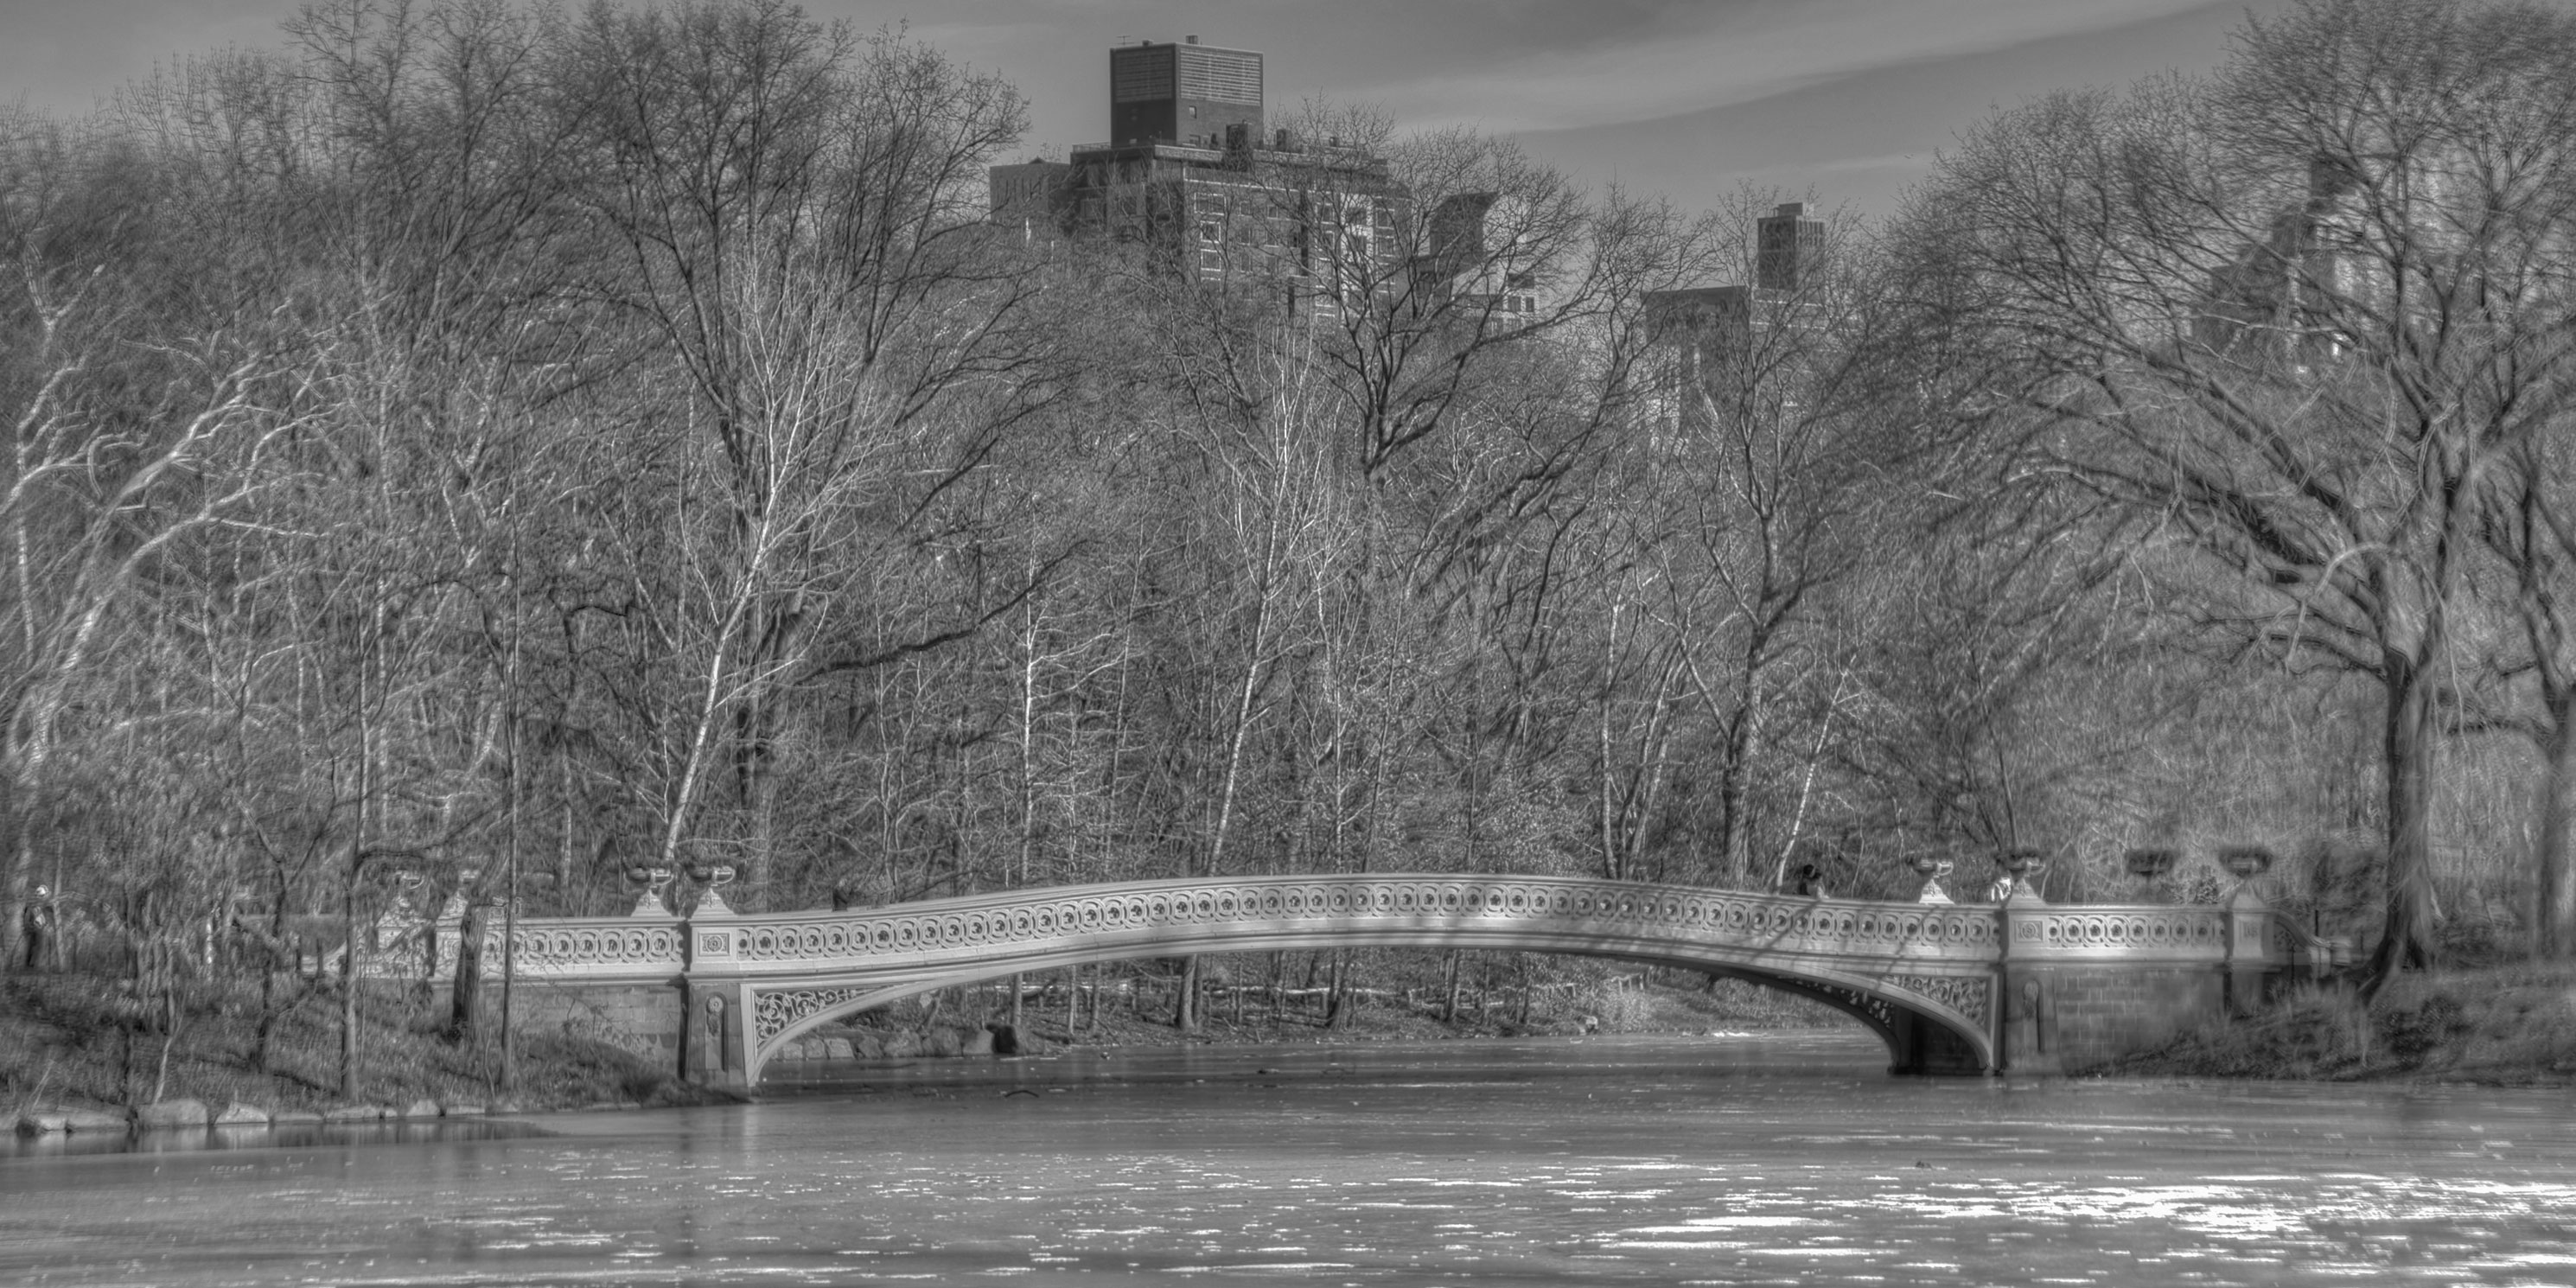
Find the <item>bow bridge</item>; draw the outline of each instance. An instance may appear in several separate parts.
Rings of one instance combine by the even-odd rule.
[[[711,898],[687,919],[660,913],[621,918],[521,919],[514,931],[520,1014],[603,1022],[635,1047],[666,1053],[689,1078],[717,1085],[752,1086],[781,1047],[820,1024],[930,990],[1085,963],[1189,954],[1388,947],[1568,953],[1667,965],[1750,980],[1835,1006],[1886,1041],[1896,1073],[2076,1072],[2255,1004],[2274,981],[2324,970],[2328,954],[2245,885],[2223,905],[2048,905],[2025,893],[2001,904],[1907,903],[1753,894],[1705,888],[1554,877],[1388,874],[1361,876],[1284,876],[1036,888],[847,911],[738,915]],[[423,963],[433,978],[453,974],[456,922],[420,926],[433,947]],[[495,924],[482,955],[486,974],[500,974],[504,944]],[[390,969],[380,956],[369,974],[422,973]]]

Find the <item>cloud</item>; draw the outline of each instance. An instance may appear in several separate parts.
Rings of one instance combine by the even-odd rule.
[[[1946,58],[2160,17],[2206,4],[2204,0],[1822,0],[1775,0],[1700,8],[1696,24],[1676,31],[1665,21],[1630,23],[1623,39],[1532,49],[1400,80],[1344,90],[1378,103],[1412,126],[1472,124],[1494,131],[1565,129],[1667,117],[1772,96],[1816,81],[1930,59]]]

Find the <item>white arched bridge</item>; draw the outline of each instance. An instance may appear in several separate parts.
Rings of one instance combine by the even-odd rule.
[[[1386,874],[1358,876],[1272,876],[1034,888],[849,911],[738,915],[716,903],[696,916],[520,920],[511,965],[542,1013],[583,1013],[649,1049],[668,1051],[688,1076],[709,1084],[751,1086],[781,1047],[818,1025],[930,990],[1091,962],[1193,954],[1382,947],[1570,953],[1660,964],[1752,980],[1825,1002],[1865,1023],[1887,1043],[1896,1072],[2072,1072],[2149,1046],[2254,1003],[2272,982],[2326,967],[2321,948],[2244,887],[2224,905],[2047,905],[2025,895],[1995,906],[1812,898],[1590,879],[1500,875]],[[432,976],[453,972],[454,922],[435,925]],[[482,958],[486,974],[500,974],[504,947],[496,924]]]

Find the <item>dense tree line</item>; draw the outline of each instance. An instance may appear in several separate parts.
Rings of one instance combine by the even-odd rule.
[[[1621,192],[1585,194],[1498,139],[1337,127],[1383,152],[1411,194],[1389,246],[1342,266],[1346,308],[1281,308],[1275,281],[1194,282],[1156,245],[1039,235],[988,219],[983,168],[1010,159],[1024,116],[1008,85],[897,33],[853,34],[770,0],[552,12],[485,0],[310,6],[279,49],[193,57],[81,118],[0,121],[0,407],[12,436],[0,496],[0,905],[12,969],[45,964],[31,909],[127,943],[141,988],[171,1001],[198,976],[268,980],[314,938],[348,940],[398,896],[601,916],[631,907],[633,868],[731,865],[750,910],[913,899],[1027,884],[1277,871],[1548,871],[1772,889],[1811,867],[1834,894],[1910,897],[1915,854],[1955,858],[1964,894],[2004,848],[2041,850],[2049,898],[2132,898],[2123,851],[2253,840],[2283,853],[2282,892],[2330,930],[2377,935],[2382,974],[2457,946],[2576,953],[2570,230],[2576,223],[2576,26],[2552,9],[2418,0],[2311,3],[2249,26],[2211,75],[2047,97],[1980,124],[1884,226],[1841,218],[1798,289],[1764,296],[1742,340],[1677,382],[1653,293],[1749,277],[1763,192],[1703,214]],[[1444,198],[1491,193],[1501,235],[1476,252],[1542,304],[1509,316],[1423,272]]]

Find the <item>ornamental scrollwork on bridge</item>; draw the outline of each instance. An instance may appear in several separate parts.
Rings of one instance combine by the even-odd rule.
[[[2216,907],[2178,906],[2166,908],[2089,909],[2075,908],[2014,912],[2012,940],[2016,953],[2027,950],[2078,955],[2141,955],[2222,958],[2228,950],[2225,910]]]
[[[679,921],[645,922],[630,918],[524,919],[505,942],[515,945],[514,960],[504,961],[505,930],[498,917],[486,922],[480,956],[482,977],[499,980],[506,971],[531,978],[676,974],[683,967]],[[400,953],[380,953],[369,959],[369,973],[409,978],[418,976],[425,944],[434,946],[434,957],[426,963],[430,980],[452,980],[461,957],[462,927],[460,922],[421,923],[419,935],[406,937]],[[379,971],[379,963],[391,963],[396,969]]]
[[[853,987],[757,990],[754,1006],[755,1045],[764,1047],[795,1024],[830,1009],[858,999],[870,990]]]
[[[1985,977],[1912,975],[1886,979],[1884,984],[1938,1003],[1983,1027],[1990,1010],[1991,983]],[[1783,976],[1767,981],[1775,986],[1832,1000],[1846,1010],[1864,1016],[1887,1032],[1898,1032],[1898,1004],[1886,998],[1838,984]]]
[[[1988,1021],[1992,982],[1983,976],[1934,976],[1910,975],[1889,979],[1888,984],[1930,999],[1982,1026]]]
[[[1791,977],[1781,977],[1766,982],[1788,991],[1806,993],[1837,1003],[1845,1010],[1865,1017],[1884,1034],[1897,1032],[1897,1020],[1895,1007],[1882,998],[1840,985]]]

